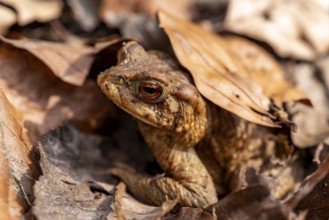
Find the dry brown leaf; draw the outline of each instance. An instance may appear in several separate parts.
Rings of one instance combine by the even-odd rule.
[[[58,77],[66,82],[74,85],[81,86],[84,82],[87,76],[92,63],[94,58],[93,55],[94,50],[92,47],[80,46],[74,46],[62,43],[49,42],[45,41],[41,41],[25,39],[17,40],[8,39],[0,36],[0,40],[13,46],[18,48],[23,49],[29,52],[46,64],[51,71]]]
[[[219,106],[249,121],[262,125],[274,127],[278,126],[273,120],[275,116],[269,113],[271,103],[270,98],[265,95],[262,87],[253,81],[244,65],[239,61],[239,57],[234,53],[225,39],[213,33],[206,31],[194,24],[177,19],[161,11],[159,14],[160,23],[169,37],[176,55],[181,64],[190,71],[197,86],[202,95]]]
[[[240,37],[229,36],[224,38],[232,49],[233,53],[240,61],[250,75],[252,81],[256,82],[257,84],[261,86],[266,96],[274,100],[275,104],[278,106],[282,106],[283,103],[289,101],[304,101],[308,99],[304,92],[291,82],[286,79],[285,73],[281,66],[263,49],[250,41]]]
[[[37,137],[51,129],[58,127],[63,121],[70,120],[74,120],[87,129],[95,128],[103,124],[106,118],[111,117],[112,105],[103,95],[96,84],[94,80],[87,80],[83,86],[78,87],[65,83],[53,75],[48,67],[38,59],[27,52],[23,50],[18,49],[6,44],[0,44],[0,87],[4,89],[8,98],[24,115],[30,134],[35,137],[34,141],[37,141]]]
[[[272,46],[276,53],[284,57],[291,57],[299,59],[312,60],[324,53],[328,52],[329,48],[329,27],[329,15],[325,9],[315,0],[286,1],[282,0],[232,0],[229,5],[227,15],[225,21],[225,25],[226,29],[235,32],[249,36],[265,42]]]
[[[4,34],[7,33],[8,30],[10,26],[11,26],[16,22],[17,18],[13,10],[12,10],[1,5],[0,6],[0,13],[1,17],[0,22],[0,34]]]
[[[63,6],[63,2],[59,0],[50,0],[44,1],[38,0],[40,1],[32,0],[1,0],[0,2],[2,2],[13,7],[13,8],[17,10],[18,18],[18,24],[22,26],[30,23],[35,21],[42,22],[47,22],[54,19],[59,17]]]
[[[32,151],[32,146],[26,135],[26,131],[23,125],[24,122],[21,114],[10,104],[2,90],[0,90],[0,157],[0,185],[1,183],[0,192],[0,219],[4,220],[9,219],[19,219],[27,212],[30,199],[32,195],[32,188],[35,180],[39,174],[38,172],[37,165],[32,163],[37,161],[36,156]]]

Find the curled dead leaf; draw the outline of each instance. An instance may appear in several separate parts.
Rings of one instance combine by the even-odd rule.
[[[32,145],[26,135],[26,131],[23,125],[24,122],[21,113],[17,111],[14,107],[8,100],[2,90],[0,90],[0,175],[0,219],[19,219],[28,210],[29,200],[33,195],[32,190],[34,182],[39,174],[39,171],[35,163],[37,160],[35,155],[32,149]]]
[[[46,64],[51,71],[58,77],[64,81],[74,85],[81,86],[84,82],[86,78],[90,68],[93,61],[93,48],[84,46],[74,46],[62,43],[49,42],[25,39],[18,40],[8,39],[0,36],[0,41],[4,42],[18,48],[26,50]]]
[[[278,124],[274,121],[286,118],[285,114],[277,109],[271,109],[271,99],[279,100],[279,95],[283,102],[289,99],[299,99],[305,95],[295,89],[289,89],[289,82],[279,86],[284,81],[282,72],[275,60],[270,58],[265,52],[260,50],[251,43],[240,40],[226,39],[203,29],[189,22],[180,20],[164,12],[159,13],[160,26],[164,28],[171,41],[175,54],[182,65],[189,70],[193,77],[195,83],[201,94],[214,103],[219,106],[249,121],[259,124],[272,127],[278,127]],[[244,46],[248,53],[252,51],[257,54],[257,60],[262,60],[266,61],[269,69],[274,72],[267,75],[262,65],[257,68],[251,67],[248,63],[250,58],[239,55],[236,46]],[[277,82],[273,92],[264,81],[273,82]],[[269,112],[274,111],[274,113]]]

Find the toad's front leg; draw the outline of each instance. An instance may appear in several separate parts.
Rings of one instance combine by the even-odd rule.
[[[122,167],[113,168],[111,171],[112,174],[119,177],[126,183],[128,190],[138,198],[149,204],[160,205],[167,200],[177,199],[178,203],[178,206],[183,206],[200,207],[204,208],[216,202],[217,198],[215,188],[211,177],[197,155],[193,148],[188,150],[170,149],[163,149],[157,152],[161,154],[160,158],[155,154],[162,168],[166,171],[166,175],[162,175],[151,177],[136,173],[132,170],[128,168]]]

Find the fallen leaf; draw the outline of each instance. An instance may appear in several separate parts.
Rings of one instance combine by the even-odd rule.
[[[293,101],[302,101],[307,102],[308,98],[301,89],[286,79],[286,74],[283,69],[275,59],[271,56],[263,49],[259,46],[243,38],[239,37],[228,36],[224,37],[226,41],[232,49],[232,51],[242,64],[247,71],[249,75],[251,80],[255,82],[261,86],[266,96],[274,100],[275,104],[278,106],[282,106],[284,102]]]
[[[245,64],[241,62],[227,41],[223,38],[191,23],[177,19],[161,11],[159,14],[160,26],[164,28],[171,41],[175,54],[182,65],[189,70],[193,77],[195,83],[201,94],[214,103],[219,106],[249,121],[259,124],[272,127],[278,127],[274,120],[279,119],[273,114],[269,113],[271,105],[270,97],[266,96],[262,88],[251,76]],[[270,81],[276,74],[270,74],[268,80]],[[285,118],[285,116],[278,116],[280,117]]]
[[[17,49],[7,44],[1,44],[0,49],[0,66],[1,70],[0,77],[0,86],[5,91],[8,98],[23,114],[26,120],[25,123],[29,130],[30,137],[35,137],[32,143],[38,142],[38,137],[51,129],[55,128],[67,120],[73,120],[78,123],[86,129],[91,129],[96,128],[103,124],[114,112],[111,104],[103,95],[100,91],[94,80],[87,80],[82,87],[77,87],[66,83],[55,77],[47,66],[38,59],[27,52],[23,50]]]
[[[92,64],[94,56],[93,55],[94,50],[92,47],[82,46],[74,46],[63,43],[59,43],[43,41],[24,39],[18,40],[8,39],[0,36],[0,40],[17,48],[23,49],[29,52],[36,57],[42,61],[55,75],[61,79],[66,82],[74,85],[81,86],[84,82],[88,74],[90,68]]]
[[[0,13],[1,17],[0,24],[0,34],[4,34],[7,33],[8,29],[14,24],[15,24],[16,20],[17,20],[16,15],[13,10],[9,9],[10,8],[5,7],[2,5],[0,5]]]
[[[289,57],[306,60],[312,60],[329,51],[329,29],[324,27],[329,27],[329,15],[325,9],[315,0],[288,1],[280,0],[256,0],[245,0],[243,1],[237,0],[230,1],[225,21],[225,26],[226,30],[236,32],[267,43],[282,57]]]
[[[39,175],[39,171],[36,163],[37,157],[32,148],[32,145],[27,137],[25,128],[23,127],[24,121],[22,116],[7,99],[2,90],[0,90],[0,163],[0,185],[1,183],[0,192],[0,219],[6,220],[9,219],[19,219],[27,213],[29,209],[29,205],[31,205],[33,193],[32,191],[34,182]]]
[[[59,0],[36,1],[34,0],[1,0],[1,3],[2,2],[13,7],[17,12],[18,16],[18,24],[22,26],[26,25],[35,21],[42,22],[47,22],[54,19],[59,17],[63,6],[63,2]]]
[[[76,181],[67,174],[51,164],[44,158],[41,164],[42,166],[43,174],[36,183],[34,188],[35,196],[35,201],[32,212],[39,219],[49,220],[54,219],[94,219],[107,219],[106,216],[111,212],[113,212],[111,205],[114,200],[111,191],[113,190],[113,186],[108,184],[103,184],[100,190],[93,186],[97,184],[89,183],[81,183]]]

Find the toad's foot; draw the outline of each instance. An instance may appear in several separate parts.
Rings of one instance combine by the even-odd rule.
[[[153,177],[148,176],[144,174],[138,173],[132,168],[126,165],[120,164],[114,168],[110,169],[110,173],[115,176],[119,177],[127,186],[129,191],[138,198],[143,201],[149,204],[156,205],[162,205],[165,201],[177,199],[179,206],[206,207],[211,204],[209,201],[209,196],[205,194],[197,194],[193,189],[189,189],[179,182],[169,177],[165,177],[164,174]]]

